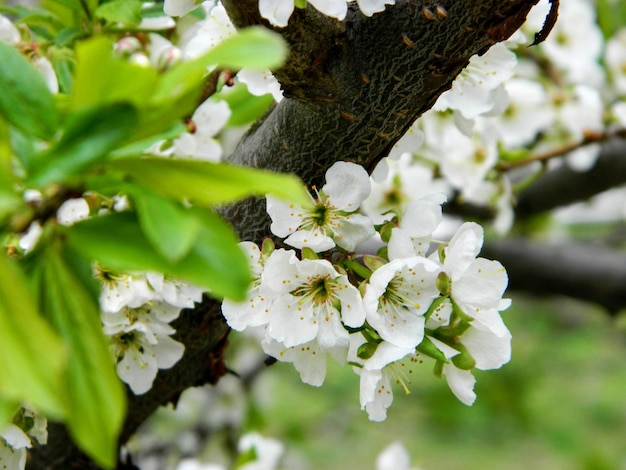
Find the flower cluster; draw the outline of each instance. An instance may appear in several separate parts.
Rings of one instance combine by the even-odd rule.
[[[118,273],[96,266],[94,275],[101,282],[101,291],[99,300],[104,334],[108,336],[113,357],[119,377],[128,385],[135,394],[143,394],[150,389],[159,369],[168,369],[180,360],[184,351],[184,345],[170,337],[176,332],[170,323],[176,319],[183,308],[193,308],[196,302],[201,302],[203,289],[179,281],[170,279],[159,273]],[[57,212],[57,222],[63,225],[69,225],[90,217],[91,209],[85,198],[74,198],[64,202]],[[112,203],[112,210],[124,210],[129,207],[126,198],[121,198]]]
[[[433,190],[403,204],[389,204],[377,212],[362,213],[371,190],[371,183],[364,170],[354,163],[338,162],[326,172],[326,183],[315,195],[310,207],[301,207],[267,198],[267,210],[272,220],[272,232],[298,251],[276,248],[268,239],[261,248],[250,242],[243,242],[255,280],[244,302],[224,301],[222,311],[232,329],[264,328],[263,350],[280,361],[292,362],[304,382],[318,386],[325,380],[327,356],[353,365],[361,380],[360,402],[372,420],[383,420],[392,401],[392,382],[408,390],[410,374],[404,370],[422,362],[426,357],[434,360],[437,374],[444,376],[456,396],[466,405],[474,402],[472,369],[496,369],[509,360],[511,336],[498,313],[510,304],[501,298],[507,284],[507,274],[499,262],[478,257],[483,241],[482,228],[474,223],[463,223],[447,243],[435,242],[432,235],[442,222],[441,205],[446,196]],[[357,254],[364,244],[378,247],[376,255]]]

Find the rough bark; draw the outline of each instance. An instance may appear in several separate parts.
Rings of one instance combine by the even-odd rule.
[[[443,0],[438,3],[428,0],[399,0],[382,13],[367,19],[353,5],[346,20],[341,22],[324,17],[311,8],[296,11],[288,27],[279,31],[291,46],[291,53],[286,66],[276,73],[284,88],[286,98],[257,124],[245,138],[230,159],[233,163],[298,174],[307,184],[321,184],[327,168],[340,159],[356,162],[371,170],[418,117],[432,105],[474,54],[483,52],[491,45],[508,37],[522,24],[528,12],[538,0]],[[200,307],[181,316],[176,325],[178,336],[186,345],[184,358],[171,370],[161,371],[151,391],[141,396],[130,395],[128,414],[120,442],[124,442],[150,414],[160,406],[175,400],[179,393],[188,387],[215,382],[224,371],[221,354],[225,344],[227,331],[217,303],[207,300]],[[97,468],[79,456],[61,427],[54,425],[50,429],[50,445],[37,448],[27,466],[32,469],[63,468]],[[269,225],[262,201],[251,199],[224,209],[223,213],[235,226],[242,238],[259,242],[269,233]],[[261,19],[257,8],[258,0],[224,0],[224,4],[237,27],[267,23]]]

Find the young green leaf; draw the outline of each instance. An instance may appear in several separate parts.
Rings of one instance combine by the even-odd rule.
[[[27,286],[24,274],[16,264],[0,252],[0,378],[0,398],[5,402],[29,402],[51,418],[59,419],[64,417],[68,411],[67,391],[64,379],[64,373],[68,358],[63,344],[50,326],[39,314],[36,303],[31,292]]]
[[[309,205],[311,200],[303,184],[293,175],[280,174],[262,170],[197,160],[169,159],[154,157],[120,159],[107,163],[113,169],[118,170],[147,187],[165,196],[179,200],[184,198],[201,205],[210,206],[231,202],[253,195],[262,196],[268,193],[280,198],[305,206]]]
[[[142,2],[134,0],[113,0],[107,3],[103,3],[96,8],[95,15],[97,17],[113,23],[118,22],[134,24],[138,24],[141,20],[141,12]]]
[[[239,83],[233,87],[227,88],[216,96],[217,99],[222,99],[227,102],[231,111],[231,115],[228,122],[228,126],[240,126],[248,124],[255,121],[263,115],[274,100],[271,94],[267,94],[260,96],[251,95],[244,83]]]
[[[107,158],[112,151],[123,143],[132,132],[137,116],[135,109],[128,103],[117,103],[75,112],[68,117],[65,131],[58,142],[51,148],[39,156],[32,166],[28,180],[30,185],[37,186],[55,182],[62,182],[69,177],[86,170],[93,165]]]
[[[202,224],[198,232],[197,239],[187,254],[178,261],[174,261],[162,255],[147,238],[135,214],[128,212],[112,214],[98,217],[75,224],[67,228],[67,238],[70,248],[88,258],[96,261],[108,269],[123,271],[157,271],[205,287],[215,296],[241,300],[245,295],[250,279],[247,261],[237,243],[237,239],[232,230],[218,215],[207,211],[196,210],[195,215]]]
[[[104,37],[97,37],[80,43],[76,47],[76,59],[75,76],[71,101],[72,108],[76,109],[98,105],[121,102],[128,102],[133,104],[137,109],[141,109],[150,100],[157,82],[157,73],[152,67],[144,67],[130,62],[114,55],[112,42]]]
[[[161,255],[172,262],[176,262],[186,255],[195,243],[202,223],[189,210],[147,189],[137,185],[127,185],[126,191],[132,198],[137,212],[140,225],[146,237]]]
[[[44,139],[52,138],[57,128],[58,122],[58,115],[53,96],[43,78],[29,62],[26,58],[10,45],[0,41],[0,87],[3,91],[0,95],[0,115],[4,116],[8,122],[26,134]]]
[[[107,343],[103,335],[99,309],[95,298],[89,292],[68,266],[59,253],[48,248],[39,267],[41,271],[41,282],[39,286],[42,297],[42,308],[64,341],[72,359],[69,363],[67,373],[68,393],[71,405],[66,422],[72,437],[79,447],[105,468],[114,468],[117,458],[117,439],[125,413],[125,395],[123,387],[117,376]]]

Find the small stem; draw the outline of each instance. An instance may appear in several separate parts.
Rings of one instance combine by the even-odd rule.
[[[496,165],[496,169],[500,171],[506,171],[532,163],[537,161],[544,162],[556,157],[560,157],[569,152],[593,143],[603,142],[615,137],[626,137],[626,128],[613,131],[597,132],[586,132],[582,140],[576,143],[570,143],[546,152],[533,155],[524,159],[512,162],[503,162]]]

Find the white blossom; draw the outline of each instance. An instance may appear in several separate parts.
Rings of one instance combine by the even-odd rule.
[[[359,291],[348,280],[347,276],[338,273],[327,260],[299,260],[284,250],[276,250],[267,261],[262,276],[262,282],[277,295],[268,314],[268,335],[286,347],[296,346],[316,340],[323,349],[331,349],[338,346],[347,345],[348,334],[343,325],[358,327],[364,323],[365,316]]]
[[[63,202],[57,211],[57,221],[62,225],[68,226],[80,221],[88,218],[90,211],[87,201],[83,198],[72,198],[74,199],[69,199]]]
[[[24,470],[26,462],[26,449],[32,446],[30,439],[24,431],[14,424],[9,424],[0,434],[0,468],[10,470]]]
[[[509,50],[503,43],[497,43],[481,56],[476,55],[471,58],[468,65],[453,82],[451,89],[442,94],[434,107],[435,110],[453,109],[459,111],[466,119],[472,119],[481,114],[487,113],[500,104],[503,95],[497,91],[504,81],[512,77],[514,68],[517,60],[515,54]]]
[[[437,265],[426,258],[416,256],[409,258],[395,259],[379,268],[372,274],[366,287],[365,294],[363,300],[368,322],[378,333],[385,340],[399,347],[406,348],[414,348],[422,341],[424,334],[424,314],[430,306],[433,299],[439,295],[436,284]]]
[[[336,162],[326,173],[326,183],[312,201],[312,207],[303,208],[292,203],[288,203],[268,195],[267,200],[267,211],[272,220],[271,230],[275,235],[285,238],[285,243],[300,249],[307,246],[316,252],[328,251],[336,245],[352,252],[358,244],[365,241],[374,235],[374,226],[368,217],[356,213],[364,199],[368,197],[371,188],[369,176],[361,166],[346,162]]]
[[[194,129],[192,132],[186,132],[180,135],[173,143],[173,154],[180,157],[189,157],[212,161],[220,161],[222,154],[222,148],[215,136],[226,124],[231,114],[228,104],[224,101],[216,101],[209,99],[204,102],[196,109],[191,118],[191,122]]]

